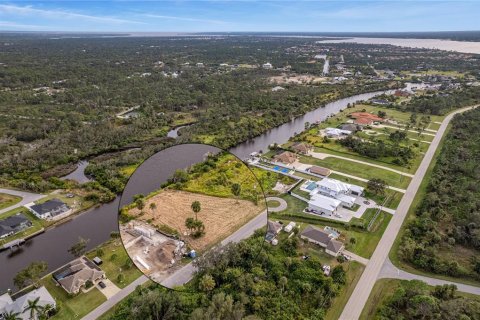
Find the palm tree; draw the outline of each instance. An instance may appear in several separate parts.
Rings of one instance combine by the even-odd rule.
[[[233,194],[237,199],[237,201],[235,202],[239,203],[238,198],[240,196],[241,192],[241,188],[240,184],[236,183],[235,183],[231,186],[231,190]]]
[[[51,315],[55,309],[55,307],[54,306],[50,304],[46,304],[42,309],[42,312],[43,318],[48,319]]]
[[[152,203],[150,203],[149,207],[152,212],[154,212],[156,210],[157,206],[153,201]]]
[[[25,307],[24,312],[26,311],[30,311],[30,318],[31,320],[35,320],[37,318],[37,314],[41,312],[43,309],[43,308],[40,304],[39,306],[39,301],[40,297],[35,298],[37,299],[32,300],[28,300],[28,306]]]
[[[199,201],[194,201],[193,203],[192,201],[191,208],[192,210],[195,214],[195,220],[198,220],[197,215],[199,211],[200,213],[201,209],[201,205]]]
[[[21,320],[23,319],[19,317],[19,313],[12,311],[8,312],[7,314],[7,312],[2,314],[4,320]]]

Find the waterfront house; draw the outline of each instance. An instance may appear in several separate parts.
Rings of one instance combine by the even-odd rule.
[[[86,257],[82,257],[75,260],[53,273],[53,278],[68,294],[75,294],[79,293],[81,288],[86,286],[88,281],[93,284],[105,278],[105,273],[96,265]]]
[[[293,151],[302,154],[308,154],[313,148],[312,146],[306,143],[302,142],[297,142],[292,145],[291,148]]]
[[[298,157],[296,154],[288,151],[285,151],[273,157],[274,162],[281,162],[287,164],[291,164],[297,161]]]
[[[328,137],[329,138],[334,138],[336,139],[344,137],[352,134],[352,131],[329,127],[324,130],[324,135]]]
[[[62,201],[55,198],[40,204],[36,204],[28,206],[27,207],[34,215],[41,219],[47,219],[47,220],[55,218],[60,218],[66,216],[72,212],[72,209],[66,204]]]
[[[31,318],[30,310],[27,310],[28,305],[29,301],[33,301],[38,299],[37,306],[44,308],[49,305],[53,311],[56,307],[56,302],[55,300],[44,286],[41,287],[33,290],[13,300],[11,296],[7,293],[0,295],[0,319],[4,319],[3,314],[16,313],[17,315],[17,319],[30,320]]]
[[[0,220],[0,239],[5,238],[21,231],[27,228],[32,226],[32,222],[21,213],[10,216],[4,219]]]

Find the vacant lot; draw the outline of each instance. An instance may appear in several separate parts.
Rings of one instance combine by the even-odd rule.
[[[265,209],[262,201],[258,206],[249,201],[216,197],[181,191],[169,190],[165,190],[147,200],[143,215],[140,215],[140,211],[136,208],[130,210],[129,214],[139,215],[136,219],[141,220],[148,221],[153,225],[166,225],[179,231],[182,235],[186,235],[188,231],[185,225],[185,220],[190,217],[196,217],[191,209],[191,203],[198,200],[201,204],[201,210],[198,214],[198,219],[204,223],[205,227],[205,235],[198,239],[194,239],[188,236],[185,236],[187,242],[193,249],[201,251],[215,244],[231,234],[241,226]],[[149,209],[152,202],[156,204],[156,209],[152,210]]]
[[[2,193],[0,193],[0,209],[3,209],[11,206],[21,201],[23,199],[20,197],[8,194]]]

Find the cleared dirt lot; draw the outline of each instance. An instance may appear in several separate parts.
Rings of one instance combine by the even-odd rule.
[[[190,247],[198,251],[202,251],[212,245],[217,243],[235,231],[241,226],[265,209],[264,203],[260,201],[258,206],[249,201],[215,197],[181,191],[171,190],[165,190],[147,200],[143,216],[137,216],[141,211],[135,208],[130,210],[129,214],[137,215],[136,219],[145,221],[151,219],[151,225],[166,225],[179,231],[184,237],[184,239]],[[198,239],[194,239],[187,235],[188,230],[185,226],[185,220],[189,217],[195,217],[191,209],[191,205],[193,201],[199,201],[201,204],[201,210],[198,214],[198,219],[204,223],[205,227],[205,235]],[[148,208],[153,201],[157,207],[153,211]]]

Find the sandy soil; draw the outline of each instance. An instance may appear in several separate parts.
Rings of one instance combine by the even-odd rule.
[[[325,81],[327,80],[326,78],[322,77],[318,77],[310,75],[283,75],[279,76],[274,76],[269,78],[270,82],[272,82],[278,84],[290,84],[288,83],[297,84],[306,84],[311,82],[314,83]]]
[[[198,251],[202,251],[212,245],[217,243],[235,231],[241,226],[265,209],[262,205],[256,205],[249,201],[239,200],[209,196],[181,191],[171,190],[165,190],[158,194],[147,200],[143,215],[136,218],[136,219],[145,221],[152,218],[151,225],[159,225],[164,224],[177,230],[183,235],[184,239],[190,247]],[[196,217],[191,209],[191,205],[193,201],[199,201],[201,204],[201,210],[198,214],[198,219],[204,223],[205,227],[205,235],[198,239],[194,239],[188,236],[188,231],[184,224],[187,217]],[[157,208],[153,211],[148,208],[152,202],[156,202]],[[130,210],[130,214],[137,215],[141,212],[135,208]]]

